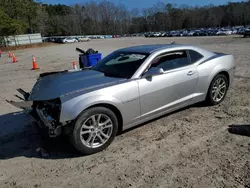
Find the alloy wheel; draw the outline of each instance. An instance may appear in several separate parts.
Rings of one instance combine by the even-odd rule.
[[[103,114],[97,114],[93,115],[86,120],[81,127],[80,136],[82,143],[87,147],[91,148],[95,148],[99,147],[103,145],[108,141],[112,134],[113,128],[113,124],[111,120],[107,115]]]
[[[212,97],[215,102],[220,102],[224,97],[226,93],[227,87],[226,81],[222,78],[218,78],[214,83],[213,85],[212,92]]]

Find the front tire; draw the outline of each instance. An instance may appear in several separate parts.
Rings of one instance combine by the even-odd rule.
[[[86,155],[94,154],[103,150],[107,148],[111,144],[115,137],[117,133],[118,129],[118,121],[116,116],[113,111],[107,108],[103,107],[94,107],[84,111],[76,120],[72,134],[70,135],[72,144],[74,145],[77,150]]]
[[[206,101],[209,105],[217,105],[221,103],[225,98],[228,90],[229,84],[229,82],[226,76],[222,74],[218,74],[212,81],[209,88],[207,96]]]

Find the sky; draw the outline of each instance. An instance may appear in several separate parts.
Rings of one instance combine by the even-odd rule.
[[[202,5],[207,5],[213,3],[211,4],[218,5],[225,4],[229,2],[229,0],[107,0],[116,3],[120,3],[124,4],[127,8],[131,9],[133,8],[137,8],[141,9],[142,8],[146,8],[150,7],[155,4],[159,2],[176,4],[178,5],[185,4],[193,6],[197,5],[201,6]],[[89,1],[87,0],[38,0],[38,1],[49,4],[61,4],[72,5],[78,3],[83,3]],[[237,2],[240,0],[230,0],[230,2]],[[93,1],[99,2],[102,0],[94,0]]]

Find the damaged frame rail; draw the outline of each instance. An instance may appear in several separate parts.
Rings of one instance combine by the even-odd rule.
[[[43,128],[47,127],[49,130],[49,136],[51,137],[55,137],[61,134],[61,126],[54,127],[50,121],[48,121],[53,119],[51,117],[49,118],[45,115],[43,110],[38,108],[33,108],[33,101],[29,101],[29,99],[30,93],[27,92],[20,88],[16,90],[24,97],[17,96],[19,95],[13,95],[22,101],[19,102],[6,100],[8,103],[18,108],[22,109],[24,113],[28,115],[30,117],[38,124],[39,128]]]

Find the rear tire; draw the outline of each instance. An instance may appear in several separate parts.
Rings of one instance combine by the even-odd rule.
[[[117,134],[118,130],[118,121],[116,116],[113,111],[107,108],[103,107],[94,107],[84,111],[80,115],[76,120],[72,134],[70,135],[70,139],[75,148],[83,154],[88,155],[96,153],[101,151],[107,148],[112,142]]]
[[[215,76],[211,83],[209,88],[208,91],[206,101],[209,105],[217,105],[221,103],[225,98],[228,90],[229,84],[229,82],[226,76],[222,74],[217,74],[219,75]]]

